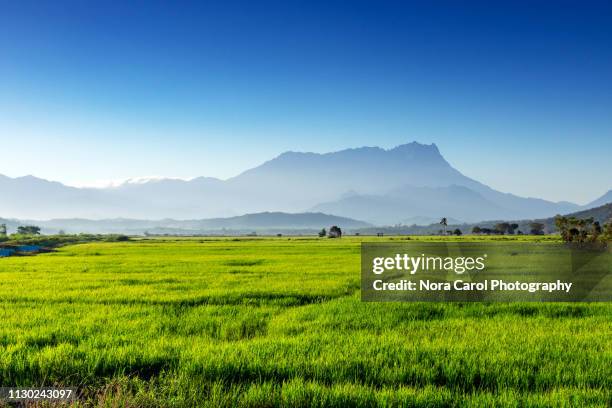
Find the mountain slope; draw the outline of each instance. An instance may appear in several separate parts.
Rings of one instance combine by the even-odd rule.
[[[597,199],[585,205],[584,208],[587,209],[601,206],[610,203],[612,203],[612,189]]]

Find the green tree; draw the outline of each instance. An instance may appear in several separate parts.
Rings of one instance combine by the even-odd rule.
[[[531,222],[529,225],[531,230],[530,231],[531,234],[534,235],[543,235],[544,233],[544,229],[545,225],[542,223],[535,222]]]
[[[327,232],[325,228],[322,228],[322,229],[318,234],[319,237],[325,237],[327,234]]]
[[[604,226],[602,230],[601,238],[600,239],[604,242],[612,242],[612,219],[610,219]]]
[[[453,232],[453,234],[457,236],[461,236],[462,235],[462,231],[461,230],[457,228],[457,230],[456,228]]]
[[[595,221],[593,217],[582,219],[578,219],[574,217],[569,217],[557,216],[555,219],[555,225],[558,230],[563,241],[568,242],[586,243],[587,242],[597,242],[604,231],[599,222]]]
[[[499,223],[495,225],[495,229],[499,234],[504,235],[509,230],[510,226],[510,224],[506,222],[502,222],[504,223]]]
[[[0,224],[0,242],[8,240],[7,233],[7,229],[6,224]]]
[[[594,242],[598,241],[603,231],[603,230],[599,222],[595,221],[592,226],[591,239],[589,241]]]
[[[480,227],[478,226],[474,226],[472,229],[472,233],[475,234],[480,234],[482,231]]]
[[[560,234],[562,239],[566,242],[570,242],[569,229],[569,219],[566,217],[559,215],[558,214],[555,218],[555,225]]]
[[[341,229],[337,226],[336,227],[335,225],[330,228],[328,235],[329,238],[341,238],[342,234],[342,233]]]
[[[37,226],[29,225],[31,226],[19,226],[17,230],[18,235],[19,234],[26,235],[39,235],[41,230],[41,228]]]
[[[444,217],[440,220],[439,224],[443,226],[443,231],[444,235],[447,235],[447,233],[446,229],[448,225],[447,219],[448,218]]]

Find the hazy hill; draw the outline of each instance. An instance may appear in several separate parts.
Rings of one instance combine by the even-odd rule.
[[[584,219],[593,217],[595,221],[597,221],[603,224],[609,221],[612,221],[612,200],[606,204],[597,207],[568,214],[568,216],[572,216],[580,219]],[[554,221],[554,216],[546,219],[548,223]]]
[[[575,217],[581,219],[591,218],[592,217],[602,225],[612,219],[612,202],[598,207],[597,207],[566,214],[566,216]],[[519,224],[519,229],[526,232],[529,231],[529,224],[532,222],[537,222],[545,224],[545,231],[548,233],[556,232],[555,216],[545,218],[532,220],[525,220],[511,221],[509,222]],[[492,221],[487,222],[483,222],[477,224],[480,226],[490,227],[493,226],[498,222]]]
[[[427,145],[414,142],[386,150],[376,147],[364,147],[323,154],[288,152],[228,180],[201,177],[188,181],[172,179],[129,181],[118,186],[103,189],[75,188],[29,176],[20,178],[0,177],[0,214],[5,217],[36,219],[69,218],[107,219],[116,217],[139,219],[194,219],[228,217],[268,211],[293,213],[314,211],[361,219],[377,224],[395,224],[414,216],[437,218],[441,216],[452,217],[463,221],[487,218],[533,218],[574,211],[581,207],[567,202],[556,203],[534,198],[526,198],[500,192],[463,175],[445,160],[435,144]]]
[[[248,214],[241,216],[227,218],[205,219],[194,223],[198,228],[213,229],[219,229],[224,228],[228,229],[271,228],[326,228],[333,225],[337,225],[344,228],[358,228],[368,226],[368,223],[349,218],[330,215],[318,212],[316,213],[303,213],[291,214],[279,212],[263,212],[265,213]]]
[[[446,230],[451,231],[458,228],[465,234],[471,233],[473,227],[477,225],[482,228],[488,228],[493,229],[495,225],[502,222],[515,223],[520,226],[516,229],[528,233],[530,230],[530,223],[535,222],[545,224],[545,233],[552,233],[556,232],[555,222],[555,217],[549,217],[538,219],[528,219],[516,220],[502,219],[483,221],[468,223],[449,223]],[[364,234],[374,234],[378,232],[382,232],[386,234],[438,234],[442,227],[437,221],[427,226],[419,225],[406,225],[383,227],[368,227],[360,229],[357,232]],[[565,215],[583,219],[592,217],[602,225],[612,220],[612,202],[598,207],[571,213]]]
[[[440,218],[436,218],[423,216],[413,216],[400,221],[399,225],[406,225],[410,226],[414,225],[421,226],[426,226],[440,222]],[[451,217],[447,217],[447,222],[450,224],[460,224],[462,221],[455,219]]]
[[[292,214],[276,212],[272,213],[266,212],[227,218],[220,218],[196,220],[180,220],[166,219],[160,220],[116,219],[93,220],[81,219],[56,219],[45,221],[17,220],[5,220],[10,231],[14,232],[19,225],[37,225],[43,227],[43,233],[56,233],[61,230],[67,233],[113,233],[142,234],[146,232],[155,233],[189,234],[220,233],[234,233],[258,231],[275,232],[285,232],[289,231],[297,233],[304,230],[318,231],[322,228],[328,228],[333,225],[337,225],[344,229],[353,229],[366,227],[370,224],[358,220],[319,213],[304,213]]]
[[[495,217],[510,213],[508,210],[486,199],[482,195],[462,186],[452,185],[447,187],[421,187],[405,186],[382,195],[355,195],[346,197],[334,202],[321,204],[313,207],[313,211],[341,214],[351,217],[362,219],[375,224],[393,225],[404,219],[407,214],[441,214],[448,217],[469,221],[473,221]]]

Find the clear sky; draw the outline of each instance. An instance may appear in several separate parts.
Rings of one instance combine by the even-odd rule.
[[[610,2],[561,1],[497,2],[444,2],[321,1],[238,2],[106,1],[5,1],[0,4],[0,173],[13,177],[30,174],[75,185],[140,176],[192,177],[201,175],[227,178],[287,150],[324,152],[363,145],[389,147],[412,141],[437,144],[448,161],[462,172],[504,192],[585,203],[612,188],[612,7]]]

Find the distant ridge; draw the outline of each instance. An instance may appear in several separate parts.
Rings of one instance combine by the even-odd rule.
[[[545,218],[537,219],[507,220],[509,219],[486,220],[469,223],[458,223],[454,222],[447,226],[447,230],[459,229],[464,234],[469,234],[474,226],[493,229],[497,223],[505,222],[519,224],[517,229],[527,234],[530,230],[530,223],[535,222],[544,224],[544,233],[556,233],[555,216]],[[379,232],[390,234],[438,234],[441,229],[439,224],[436,222],[426,226],[412,225],[405,225],[382,227],[365,227],[356,231],[364,234],[373,234]],[[586,219],[591,217],[602,225],[608,222],[612,222],[612,202],[604,205],[571,213],[565,215],[569,217],[574,217],[580,219]]]
[[[322,228],[328,228],[334,224],[344,229],[352,229],[368,227],[368,223],[348,218],[320,213],[301,213],[293,214],[277,212],[264,212],[233,217],[196,220],[175,220],[171,219],[155,220],[121,219],[123,218],[98,220],[76,219],[56,219],[45,221],[17,220],[4,220],[0,219],[0,223],[6,223],[10,231],[14,232],[19,225],[29,225],[34,224],[42,227],[44,233],[56,233],[61,230],[67,233],[122,233],[127,234],[164,233],[180,234],[227,233],[227,234],[263,231],[270,232],[289,232],[298,233],[305,231],[318,231]]]

